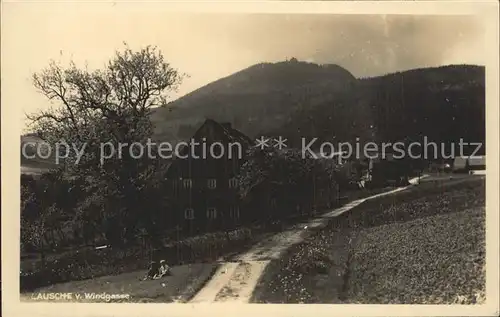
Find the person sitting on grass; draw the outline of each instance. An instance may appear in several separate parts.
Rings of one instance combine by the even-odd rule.
[[[170,268],[168,265],[165,260],[161,260],[159,263],[156,261],[152,261],[149,269],[147,274],[143,280],[152,279],[154,280],[159,279],[166,275],[171,275]]]

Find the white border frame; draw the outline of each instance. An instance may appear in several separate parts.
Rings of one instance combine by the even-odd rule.
[[[133,11],[162,10],[173,12],[226,13],[355,14],[467,15],[474,14],[481,15],[487,23],[488,59],[486,64],[487,172],[486,206],[487,210],[487,304],[474,306],[462,305],[351,305],[305,304],[301,305],[255,304],[248,305],[236,304],[113,304],[20,303],[19,298],[19,243],[13,244],[13,240],[19,241],[19,139],[21,124],[11,118],[18,117],[16,106],[2,103],[2,199],[2,288],[4,316],[66,316],[70,311],[72,316],[139,316],[193,316],[220,315],[253,316],[265,315],[276,316],[319,316],[344,315],[367,316],[477,316],[498,315],[499,247],[499,194],[499,120],[499,63],[498,21],[499,7],[498,0],[486,1],[330,1],[284,2],[278,1],[240,2],[160,2],[144,1],[138,2],[115,1],[115,5],[109,2],[39,1],[30,1],[30,6],[46,6],[58,4],[62,6],[76,6],[82,14],[96,10],[111,13],[115,10],[129,10]],[[11,88],[8,73],[2,72],[2,102]],[[8,8],[15,3],[26,7],[28,1],[2,1],[2,15],[9,14]],[[2,28],[2,33],[19,31]],[[9,62],[2,58],[2,67]]]

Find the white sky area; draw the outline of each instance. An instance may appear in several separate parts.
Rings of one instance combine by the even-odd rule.
[[[107,8],[101,10],[47,2],[42,5],[15,3],[3,3],[2,26],[2,73],[8,74],[9,90],[4,92],[6,105],[20,108],[20,118],[24,112],[32,112],[50,105],[44,97],[36,91],[32,84],[32,74],[46,67],[51,59],[65,63],[72,59],[82,68],[86,62],[90,68],[101,68],[112,56],[117,49],[122,49],[124,40],[133,50],[149,45],[157,46],[171,65],[191,77],[184,81],[177,94],[172,95],[173,99],[218,79],[260,62],[277,62],[293,57],[315,63],[333,63],[342,66],[358,77],[374,76],[412,68],[453,64],[485,64],[484,56],[485,44],[483,27],[480,20],[473,16],[387,16],[377,15],[227,14],[207,14],[170,13],[159,10],[122,10]]]

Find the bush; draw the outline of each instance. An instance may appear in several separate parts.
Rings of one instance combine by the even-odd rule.
[[[251,197],[249,204],[258,200],[262,205],[260,209],[272,209],[278,206],[286,212],[279,213],[280,217],[290,216],[297,206],[309,208],[311,213],[317,202],[315,193],[326,192],[325,197],[334,198],[338,195],[338,181],[342,179],[342,175],[333,160],[323,159],[316,159],[304,155],[299,150],[282,150],[268,149],[262,150],[254,148],[249,151],[247,162],[242,166],[239,176],[240,193],[243,198]]]

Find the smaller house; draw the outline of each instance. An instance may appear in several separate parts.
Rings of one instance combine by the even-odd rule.
[[[34,177],[38,177],[45,173],[49,172],[51,170],[47,168],[41,168],[30,166],[21,165],[21,175],[30,175]]]
[[[437,173],[446,172],[450,172],[451,170],[451,164],[454,162],[451,162],[443,160],[439,160],[435,161],[431,161],[428,165],[428,168],[430,172],[439,172]]]
[[[463,156],[458,156],[460,157],[456,157],[453,163],[453,171],[457,173],[462,172],[467,172],[479,170],[485,170],[486,168],[486,161],[485,156],[469,156],[471,157]]]
[[[474,157],[469,157],[468,162],[469,171],[472,170],[485,170],[486,168],[486,160],[485,156],[472,156]]]
[[[34,178],[38,178],[54,169],[58,168],[55,158],[55,151],[51,153],[47,152],[47,147],[39,145],[45,142],[41,138],[34,134],[27,134],[21,136],[20,160],[21,164],[20,171],[21,175],[29,175]],[[49,157],[42,157],[39,155],[46,155],[49,154]],[[38,150],[42,153],[37,153],[37,147],[41,147]]]
[[[465,157],[459,156],[454,159],[453,166],[453,171],[456,172],[462,171],[466,171],[467,167],[467,157]]]
[[[368,161],[368,180],[373,184],[383,185],[394,184],[404,184],[409,177],[412,167],[411,160],[400,158],[396,158],[392,152],[388,152],[386,153],[379,153],[377,156],[376,153],[371,153],[367,159]]]

